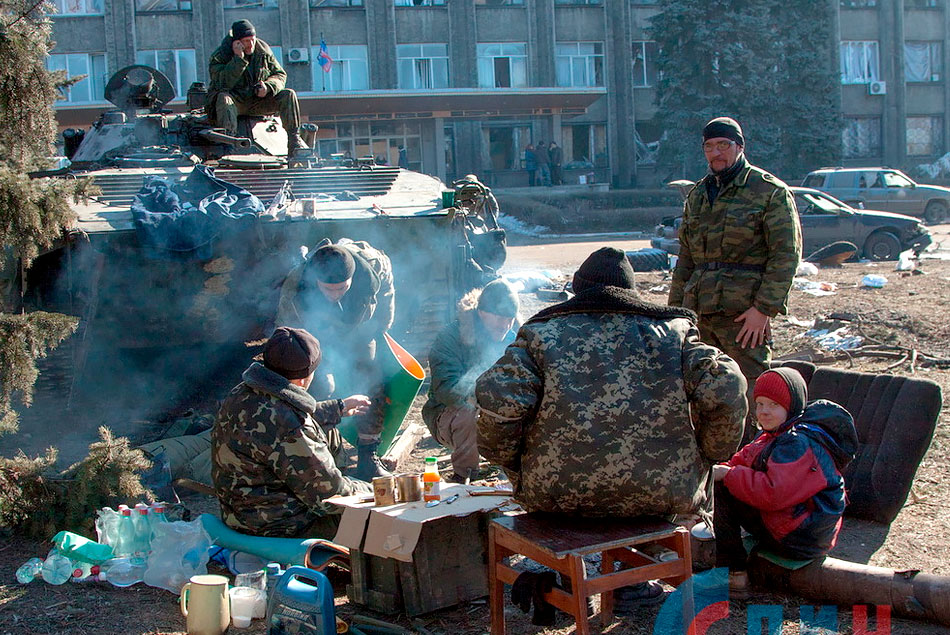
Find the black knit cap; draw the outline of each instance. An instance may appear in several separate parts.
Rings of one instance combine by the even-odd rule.
[[[499,279],[491,282],[485,286],[479,297],[477,308],[482,311],[504,317],[513,318],[517,317],[519,309],[519,299],[517,294],[511,286],[503,280]]]
[[[744,146],[744,137],[740,125],[734,119],[727,117],[718,117],[707,123],[703,130],[703,141],[714,138],[726,138],[734,141],[740,146]]]
[[[253,24],[248,19],[241,19],[234,22],[231,27],[231,35],[236,40],[251,36],[256,36],[256,30]]]
[[[288,379],[302,379],[308,377],[317,367],[321,360],[321,352],[320,345],[317,339],[305,330],[287,327],[278,327],[272,335],[264,345],[263,360],[264,366]]]
[[[316,278],[321,282],[331,284],[342,283],[352,278],[355,272],[356,264],[352,255],[346,248],[336,245],[325,245],[314,252],[311,261],[311,267]]]
[[[616,248],[610,247],[602,247],[590,255],[581,265],[574,275],[572,285],[575,293],[579,293],[595,286],[614,286],[627,289],[635,289],[635,280],[634,271],[624,252]]]

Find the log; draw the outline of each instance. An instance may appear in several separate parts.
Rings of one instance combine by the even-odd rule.
[[[403,430],[398,438],[381,459],[385,463],[391,465],[391,470],[395,470],[409,457],[420,441],[429,434],[428,430],[425,425],[418,423],[412,423]]]
[[[904,617],[950,625],[950,577],[921,573],[915,570],[900,571],[830,558],[819,560],[797,570],[790,570],[759,557],[754,557],[750,563],[750,573],[754,584],[773,589],[783,589],[814,600],[843,606],[866,605],[889,605],[895,614]]]

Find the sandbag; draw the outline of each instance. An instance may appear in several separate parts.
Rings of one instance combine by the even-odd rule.
[[[150,456],[155,456],[163,452],[170,466],[172,479],[187,478],[211,485],[210,470],[211,428],[198,434],[167,438],[142,445],[140,449]]]

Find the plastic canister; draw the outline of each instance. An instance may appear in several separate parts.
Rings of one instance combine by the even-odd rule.
[[[302,566],[294,566],[287,569],[280,578],[269,599],[266,619],[269,635],[288,632],[312,633],[316,635],[334,635],[337,631],[334,605],[333,590],[326,576],[321,573]]]

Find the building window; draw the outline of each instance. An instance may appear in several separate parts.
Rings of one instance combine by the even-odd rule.
[[[46,62],[47,68],[52,71],[65,71],[67,79],[85,74],[87,76],[70,87],[62,89],[66,101],[70,103],[84,103],[105,101],[104,91],[107,80],[107,74],[106,57],[104,53],[84,54],[53,54],[48,56]]]
[[[599,5],[603,4],[603,0],[555,0],[555,4],[560,5]]]
[[[399,164],[400,147],[404,148],[408,169],[422,171],[421,123],[415,122],[381,122],[333,123],[320,123],[317,146],[319,154],[322,158],[328,158],[333,154],[342,154],[351,157],[373,156],[379,164],[386,164],[395,166]]]
[[[523,6],[524,4],[524,0],[475,0],[475,5],[502,6],[510,6],[514,5]]]
[[[505,125],[501,126],[482,126],[482,133],[483,149],[489,162],[486,168],[495,172],[522,169],[521,161],[525,146],[531,142],[531,126]]]
[[[448,57],[446,44],[402,44],[397,46],[397,56],[398,84],[400,89],[413,89],[418,90],[444,88],[448,88]]]
[[[905,8],[930,9],[942,8],[945,4],[944,0],[906,0],[905,4]]]
[[[943,60],[942,41],[922,41],[920,42],[906,42],[904,46],[904,77],[906,82],[937,82],[941,80]]]
[[[312,46],[310,56],[314,91],[344,91],[365,90],[369,88],[367,53],[367,45],[327,45],[328,53],[332,59],[329,72],[325,72],[317,61],[320,50],[319,46]]]
[[[278,0],[224,0],[224,8],[278,8]]]
[[[577,124],[562,126],[563,153],[565,169],[590,169],[596,167],[606,167],[608,162],[607,151],[607,137],[605,124]]]
[[[597,87],[604,86],[604,66],[603,43],[599,42],[570,42],[570,43],[556,43],[556,69],[557,85],[564,87]]]
[[[445,5],[446,0],[395,0],[395,6],[400,7],[436,6],[440,6]]]
[[[841,84],[865,84],[879,80],[879,46],[877,41],[841,41],[840,46]]]
[[[176,96],[184,97],[192,83],[197,81],[195,53],[194,49],[181,49],[177,50],[141,50],[136,52],[136,63],[149,66],[158,69],[169,79],[176,92]]]
[[[103,5],[102,0],[52,0],[57,14],[64,16],[87,15],[103,14]]]
[[[633,58],[634,62],[633,79],[633,85],[639,87],[646,87],[655,86],[657,82],[656,58],[657,54],[657,47],[656,42],[650,41],[635,41],[633,44]]]
[[[310,0],[310,7],[359,7],[363,6],[363,0]]]
[[[906,118],[906,155],[911,156],[934,156],[942,154],[943,124],[943,118],[932,116],[914,116]]]
[[[881,156],[881,119],[877,117],[854,117],[845,119],[845,124],[842,134],[842,149],[844,158],[856,158],[877,157]]]
[[[190,11],[192,8],[192,0],[136,0],[136,13],[158,12],[171,11]]]
[[[480,88],[500,88],[523,87],[527,86],[527,56],[525,43],[496,43],[492,44],[477,44],[478,78]]]
[[[840,0],[840,6],[846,8],[872,8],[877,6],[877,0]]]

